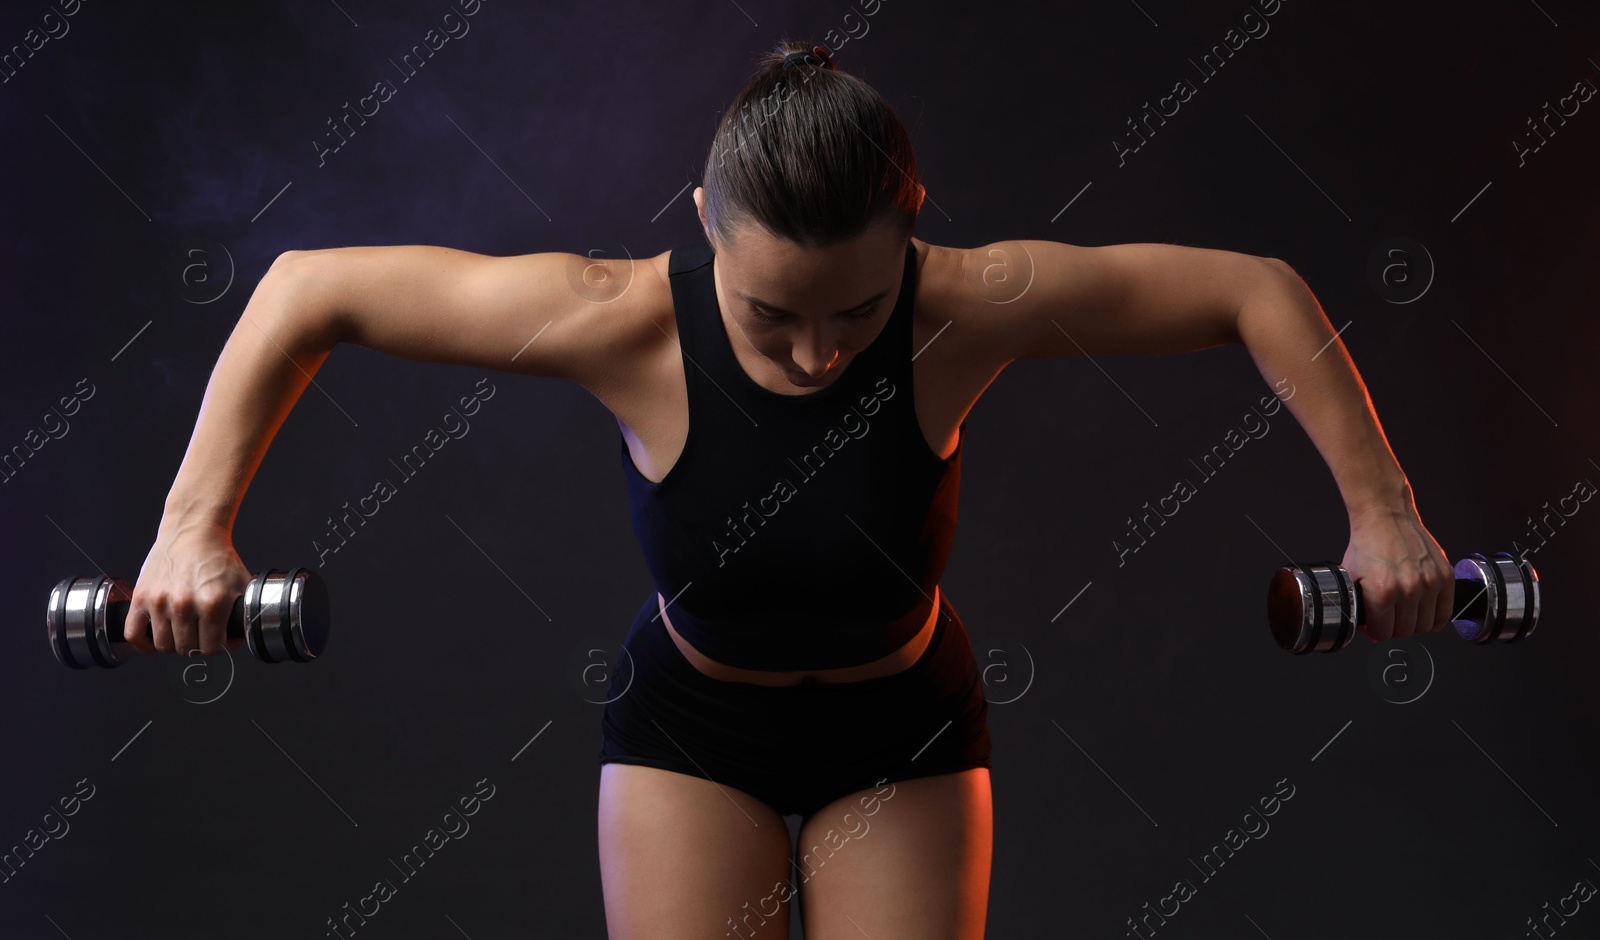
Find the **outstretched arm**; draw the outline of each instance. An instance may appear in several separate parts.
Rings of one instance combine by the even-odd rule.
[[[1235,319],[1235,331],[1263,375],[1285,377],[1298,392],[1303,387],[1309,394],[1288,399],[1288,407],[1308,433],[1332,472],[1352,522],[1368,513],[1414,509],[1410,486],[1382,431],[1365,384],[1312,292],[1290,266],[1276,259],[1266,259],[1275,274],[1243,299]]]
[[[212,371],[190,441],[165,503],[155,541],[134,587],[124,635],[140,652],[200,650],[208,654],[220,652],[232,602],[251,577],[232,547],[232,530],[243,496],[273,437],[332,350],[346,342],[411,360],[472,365],[508,372],[594,382],[606,375],[630,376],[631,351],[658,331],[642,316],[655,308],[638,305],[644,290],[628,291],[635,265],[555,252],[498,257],[433,246],[409,245],[289,251],[279,256],[255,289]],[[638,274],[652,270],[646,260]]]
[[[1342,563],[1353,578],[1362,579],[1368,636],[1376,642],[1442,629],[1451,616],[1454,577],[1447,558],[1419,520],[1408,482],[1386,441],[1364,384],[1312,292],[1290,266],[1279,260],[1234,252],[1155,243],[1084,247],[1044,240],[1015,240],[962,250],[960,272],[970,295],[978,298],[971,317],[973,347],[999,367],[1015,359],[1109,354],[1167,354],[1201,350],[1228,343],[1243,343],[1270,384],[1286,379],[1297,392],[1285,401],[1327,463],[1346,502],[1352,540]]]
[[[1409,482],[1388,445],[1366,388],[1346,350],[1308,286],[1286,263],[1268,258],[1277,274],[1242,302],[1236,320],[1236,331],[1264,376],[1287,377],[1298,393],[1285,402],[1312,440],[1332,472],[1347,508],[1351,537],[1341,565],[1362,584],[1367,635],[1376,642],[1441,630],[1452,617],[1454,575],[1447,557],[1420,521]]]

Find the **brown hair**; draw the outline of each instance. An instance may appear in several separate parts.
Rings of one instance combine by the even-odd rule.
[[[757,72],[724,112],[713,139],[704,174],[707,223],[717,240],[728,243],[738,226],[755,223],[774,235],[806,247],[821,248],[855,237],[876,222],[887,219],[909,238],[924,196],[909,135],[888,102],[867,83],[832,66],[832,53],[785,67],[787,53],[813,51],[814,43],[784,40],[762,57]]]

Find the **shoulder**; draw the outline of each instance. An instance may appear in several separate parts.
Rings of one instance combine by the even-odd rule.
[[[591,358],[578,382],[598,397],[624,390],[642,374],[641,366],[659,356],[663,348],[676,346],[676,325],[669,272],[671,249],[652,256],[633,258],[592,258],[578,255],[569,276],[572,288],[589,301],[598,355]]]
[[[939,245],[912,238],[917,254],[915,291],[913,299],[915,319],[919,326],[928,325],[932,332],[944,329],[951,335],[962,335],[974,327],[982,306],[980,297],[973,289],[973,278],[983,278],[979,256],[983,250]]]
[[[933,244],[914,237],[910,240],[916,253],[914,307],[919,311],[941,312],[955,301],[966,250]]]
[[[1021,242],[1009,241],[969,248],[937,245],[913,238],[912,242],[917,252],[917,302],[919,307],[959,321],[984,305],[1002,302],[1008,289],[1026,290],[1023,282],[1031,279],[1032,260],[1020,248]]]
[[[941,312],[959,317],[962,311],[970,312],[984,305],[1005,303],[1027,291],[1033,278],[1037,260],[1026,242],[1009,240],[968,248],[937,245],[913,238],[912,242],[918,253],[918,302],[922,302],[924,291],[928,305],[937,305]]]

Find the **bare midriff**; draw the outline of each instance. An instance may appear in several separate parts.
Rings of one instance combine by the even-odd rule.
[[[919,632],[898,649],[876,660],[854,666],[815,670],[777,671],[748,669],[724,664],[705,656],[678,633],[667,616],[664,598],[658,591],[658,603],[667,632],[688,661],[700,672],[715,679],[775,686],[790,686],[811,683],[845,683],[891,675],[905,670],[915,663],[926,648],[932,636],[939,613],[939,594],[936,586],[931,609]]]

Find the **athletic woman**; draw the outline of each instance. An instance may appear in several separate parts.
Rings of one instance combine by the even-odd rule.
[[[599,853],[608,929],[613,940],[785,936],[795,898],[809,939],[982,937],[991,863],[990,746],[982,685],[966,631],[939,582],[953,536],[966,413],[1010,361],[1094,354],[1166,354],[1244,342],[1267,380],[1293,382],[1292,411],[1323,454],[1348,506],[1352,536],[1342,564],[1364,584],[1369,638],[1379,641],[1440,629],[1450,618],[1452,567],[1419,519],[1406,478],[1388,447],[1359,376],[1306,285],[1278,259],[1159,243],[1085,248],[1035,239],[959,250],[910,237],[924,198],[908,133],[882,97],[812,44],[782,42],[723,115],[694,198],[706,240],[643,259],[600,260],[553,252],[498,258],[427,245],[285,251],[262,278],[221,355],[127,616],[127,637],[144,651],[219,653],[228,609],[250,577],[230,544],[236,508],[274,433],[331,349],[349,342],[405,358],[572,379],[613,412],[634,527],[654,579],[617,658],[600,734]],[[791,846],[783,815],[801,816],[798,845]]]

